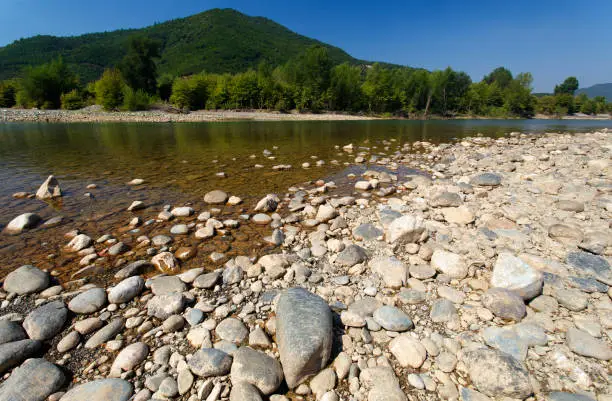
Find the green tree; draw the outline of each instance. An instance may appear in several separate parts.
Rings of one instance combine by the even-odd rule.
[[[69,92],[77,87],[78,83],[77,77],[73,74],[61,57],[51,62],[35,67],[30,67],[26,69],[25,74],[21,82],[19,98],[23,106],[28,107],[35,107],[49,109],[56,109],[60,108],[61,102],[61,95]]]
[[[159,96],[162,101],[169,101],[172,94],[172,90],[173,82],[175,81],[175,77],[169,74],[164,74],[159,78],[157,92]]]
[[[0,83],[0,108],[10,108],[16,105],[16,99],[17,87],[15,83],[11,81],[4,81]]]
[[[554,91],[554,95],[574,95],[575,91],[579,88],[579,82],[577,78],[572,76],[565,79],[565,81],[559,85],[555,86]]]
[[[78,90],[74,89],[71,92],[65,93],[61,95],[61,108],[65,110],[76,110],[80,109],[84,107],[84,103],[83,98],[81,94]]]
[[[333,110],[358,111],[360,108],[363,95],[361,91],[361,68],[349,65],[348,63],[343,63],[333,68],[331,73],[329,101],[330,100],[329,108]]]
[[[116,69],[107,69],[96,83],[95,87],[96,97],[96,102],[102,106],[106,110],[116,110],[123,103],[125,82],[124,81],[120,71]]]
[[[128,86],[135,90],[142,90],[149,94],[154,95],[157,91],[157,70],[156,61],[160,56],[160,43],[144,36],[133,36],[129,39],[127,52],[119,65],[119,69],[124,79]]]
[[[483,79],[487,84],[491,84],[495,83],[502,89],[504,89],[510,85],[513,79],[513,75],[509,70],[504,67],[499,67],[495,69]]]

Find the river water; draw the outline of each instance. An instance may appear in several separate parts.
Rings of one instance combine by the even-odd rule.
[[[154,218],[165,204],[177,205],[192,204],[196,211],[206,210],[201,197],[210,190],[221,189],[245,199],[244,205],[234,208],[222,208],[222,217],[232,216],[251,208],[255,199],[267,193],[286,193],[288,187],[321,178],[342,179],[359,150],[367,150],[368,155],[391,155],[405,144],[416,141],[447,142],[473,135],[500,136],[513,132],[541,133],[546,132],[583,132],[612,127],[612,121],[550,120],[390,121],[232,122],[157,124],[118,123],[74,124],[0,123],[0,231],[13,217],[26,212],[36,212],[45,219],[59,215],[64,217],[63,224],[53,228],[39,228],[18,236],[0,235],[0,276],[24,263],[34,263],[43,268],[58,269],[65,275],[75,270],[75,258],[63,255],[60,246],[68,241],[62,235],[71,229],[79,229],[95,238],[110,231],[119,238],[132,215],[124,211],[133,200],[142,200],[150,207],[140,214],[143,220]],[[23,191],[33,193],[49,174],[57,176],[65,195],[60,202],[47,203],[33,199],[13,199],[12,194]],[[244,252],[249,250],[217,241],[207,247],[205,251]],[[261,230],[244,228],[241,232],[249,242],[261,234]],[[130,188],[126,183],[135,178],[145,179],[145,185]],[[356,146],[354,154],[343,152],[341,147],[350,143]],[[272,170],[274,165],[292,165],[291,169],[284,171]],[[154,235],[156,231],[143,229],[133,235]],[[87,184],[96,184],[99,188],[87,190]],[[305,161],[312,165],[307,169],[300,167]],[[264,149],[271,151],[271,157],[263,156]],[[204,262],[197,258],[192,267]],[[317,167],[317,160],[325,162]],[[168,228],[157,228],[159,233]]]

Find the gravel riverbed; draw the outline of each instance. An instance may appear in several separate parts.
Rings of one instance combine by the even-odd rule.
[[[498,139],[474,137],[448,144],[406,143],[387,139],[375,144],[349,144],[337,150],[352,154],[355,164],[377,165],[354,179],[353,190],[343,192],[333,182],[321,180],[264,197],[255,204],[244,205],[247,212],[222,221],[215,218],[221,205],[242,203],[239,194],[227,194],[221,188],[206,195],[207,210],[196,210],[180,204],[150,211],[145,196],[126,211],[130,230],[118,229],[98,238],[68,227],[63,252],[75,255],[83,278],[59,282],[56,272],[25,265],[5,276],[0,296],[0,400],[125,401],[165,400],[252,401],[322,400],[326,401],[489,400],[612,401],[612,289],[612,134],[604,130],[594,133],[529,135],[513,133]],[[246,255],[227,258],[222,250],[208,249],[212,260],[227,260],[223,267],[211,272],[202,268],[180,269],[193,253],[190,248],[174,246],[180,236],[193,236],[204,242],[238,235],[246,219],[265,227],[263,241],[274,250],[258,258]],[[2,235],[15,235],[45,224],[34,214],[16,216]],[[140,236],[131,248],[121,240],[147,224],[165,225],[168,235]],[[61,197],[61,184],[50,178],[37,193],[38,198]],[[398,179],[397,170],[403,166],[423,172]],[[103,285],[93,285],[86,273],[110,277]],[[151,212],[151,220],[129,217],[133,209]]]

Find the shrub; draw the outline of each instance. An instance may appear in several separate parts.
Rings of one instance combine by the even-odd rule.
[[[170,97],[170,102],[177,107],[182,109],[186,108],[190,108],[192,104],[192,97],[193,95],[191,86],[187,78],[180,78],[175,80],[172,86],[172,93]]]
[[[84,104],[82,95],[75,89],[67,93],[61,95],[61,108],[65,110],[77,110],[83,108]]]
[[[151,98],[147,93],[142,90],[134,90],[130,87],[126,86],[124,90],[124,97],[122,109],[128,111],[133,111],[148,110],[151,103]]]
[[[96,97],[96,102],[102,106],[104,110],[115,110],[123,103],[125,83],[124,82],[120,72],[116,69],[107,69],[96,83],[95,87]]]
[[[6,81],[4,82],[0,82],[0,107],[5,108],[9,108],[13,107],[16,103],[16,85],[12,82]]]
[[[69,92],[77,87],[77,81],[76,77],[68,68],[61,58],[54,61],[32,68],[27,69],[21,84],[20,95],[20,102],[24,105],[32,107],[41,107],[47,109],[55,109],[60,107],[61,103],[61,95]]]

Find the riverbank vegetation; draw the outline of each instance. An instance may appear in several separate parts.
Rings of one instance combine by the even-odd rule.
[[[183,77],[158,76],[159,43],[146,37],[138,36],[130,39],[125,56],[116,68],[107,69],[98,81],[83,86],[61,58],[40,66],[26,69],[21,78],[0,83],[0,107],[13,107],[51,109],[77,109],[97,103],[107,110],[146,110],[153,104],[166,103],[182,111],[208,109],[221,110],[252,109],[310,112],[338,111],[363,114],[414,118],[476,116],[529,118],[538,113],[551,116],[561,116],[578,112],[591,115],[612,112],[612,104],[602,97],[589,98],[585,95],[573,96],[579,85],[576,77],[570,77],[555,87],[553,95],[533,95],[532,90],[532,77],[530,73],[515,74],[503,67],[498,68],[476,83],[466,73],[449,68],[434,71],[377,64],[370,65],[334,64],[326,47],[315,45],[277,68],[266,62],[261,62],[257,69],[234,74],[201,73]]]

